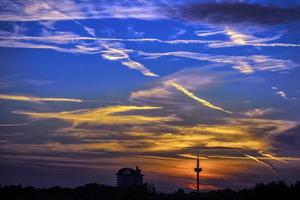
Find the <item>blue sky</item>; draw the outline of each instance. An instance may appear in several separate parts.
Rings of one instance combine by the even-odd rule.
[[[73,0],[19,1],[8,0],[0,2],[0,57],[2,62],[0,70],[0,152],[1,184],[19,184],[42,186],[60,185],[71,186],[93,182],[115,185],[114,173],[119,167],[140,165],[145,174],[146,181],[155,184],[161,191],[172,191],[179,187],[194,189],[194,159],[199,153],[203,169],[201,187],[206,190],[229,187],[236,189],[250,186],[257,182],[283,179],[291,183],[299,178],[299,119],[300,78],[299,62],[300,2],[295,0],[285,1],[175,1],[168,0],[154,1],[141,0],[137,1],[77,1]]]

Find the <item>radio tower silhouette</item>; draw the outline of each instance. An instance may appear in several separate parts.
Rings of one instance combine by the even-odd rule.
[[[197,192],[201,191],[200,190],[200,176],[199,178],[200,173],[202,170],[202,168],[200,168],[199,158],[199,154],[197,157],[196,168],[194,168],[194,170],[197,174]]]

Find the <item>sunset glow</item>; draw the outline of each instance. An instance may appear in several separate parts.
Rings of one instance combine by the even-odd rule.
[[[196,157],[200,157],[200,184],[202,190],[212,190],[224,188],[241,189],[263,181],[282,180],[292,182],[300,179],[300,67],[300,34],[299,1],[247,0],[243,1],[171,0],[145,1],[66,0],[20,1],[8,0],[0,3],[0,56],[1,60],[0,83],[0,185],[19,184],[46,187],[55,185],[72,186],[93,182],[109,185],[116,185],[116,171],[124,167],[135,168],[138,164],[144,175],[144,181],[156,185],[159,191],[174,191],[182,187],[189,191],[196,190]]]

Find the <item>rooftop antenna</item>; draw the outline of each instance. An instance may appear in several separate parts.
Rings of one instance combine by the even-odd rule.
[[[140,171],[139,166],[139,160],[137,158],[136,163],[136,170],[137,172]]]
[[[202,168],[200,168],[199,155],[197,155],[196,168],[194,168],[194,170],[197,174],[197,184],[196,182],[197,186],[197,192],[200,192],[200,176],[199,178],[200,173],[202,170]]]

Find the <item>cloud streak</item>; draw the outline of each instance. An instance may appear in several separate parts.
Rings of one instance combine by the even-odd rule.
[[[121,61],[121,64],[129,68],[129,69],[133,69],[141,72],[143,75],[148,76],[153,76],[155,77],[159,75],[155,74],[152,72],[142,64],[138,62],[131,60],[127,52],[125,52],[129,50],[124,49],[109,47],[106,45],[103,46],[107,49],[101,52],[102,54],[102,58],[109,60],[116,61]]]
[[[0,94],[0,99],[5,100],[21,101],[36,102],[75,102],[79,103],[84,101],[80,99],[70,98],[57,98],[53,97],[49,98],[35,97],[32,96],[16,95]]]
[[[293,100],[296,98],[290,97],[289,98],[285,91],[278,89],[280,88],[275,87],[271,87],[272,90],[274,90],[274,93],[279,96],[285,100]]]
[[[243,113],[245,115],[251,117],[261,117],[267,115],[269,115],[275,112],[276,112],[276,110],[272,108],[254,108],[256,109],[249,110]]]
[[[255,157],[247,154],[244,154],[246,157],[255,161],[258,163],[259,163],[268,168],[273,174],[277,174],[277,173],[273,168],[272,166],[267,163],[262,161]]]
[[[299,66],[298,64],[290,60],[284,60],[273,58],[269,56],[259,55],[241,56],[219,55],[212,55],[200,53],[184,51],[167,52],[163,52],[153,53],[139,51],[138,53],[142,56],[145,56],[145,58],[152,59],[158,58],[164,56],[171,56],[187,58],[202,61],[206,61],[225,64],[231,64],[232,68],[237,70],[244,74],[251,74],[257,71],[279,71],[290,70],[295,68]]]
[[[195,100],[201,104],[205,106],[213,109],[222,111],[226,113],[231,114],[232,112],[226,110],[220,107],[214,105],[207,101],[196,96],[191,92],[186,89],[186,88],[179,84],[173,81],[166,81],[165,84],[168,85],[172,86],[178,90],[179,91],[180,91],[189,97]]]
[[[245,33],[244,32],[240,32],[231,27],[225,27],[223,31],[221,32],[225,35],[228,36],[230,40],[228,41],[219,42],[208,44],[209,47],[214,48],[220,48],[238,46],[251,46],[255,47],[270,46],[274,46],[273,47],[282,45],[279,43],[268,43],[271,41],[278,40],[281,36],[281,34],[275,34],[274,36],[270,37],[258,37],[252,34],[249,34],[249,31]],[[288,46],[292,47],[293,45],[297,46],[297,44],[286,44],[286,46]],[[282,46],[284,46],[283,43]]]
[[[145,43],[159,43],[172,45],[183,44],[189,45],[192,44],[206,45],[212,48],[219,48],[237,46],[243,46],[266,47],[300,47],[300,44],[287,43],[283,43],[277,42],[270,43],[271,40],[278,39],[278,36],[271,38],[257,38],[253,36],[242,34],[247,38],[244,38],[245,42],[240,42],[217,40],[210,40],[188,39],[164,40],[156,38],[111,38],[80,36],[72,34],[64,33],[64,35],[36,36],[18,36],[4,35],[0,36],[0,39],[5,40],[16,43],[15,45],[17,48],[17,41],[25,41],[29,42],[30,41],[43,42],[47,43],[50,42],[59,44],[62,42],[66,43],[67,42],[71,43],[72,42],[79,41],[102,42],[108,41],[115,42],[122,42]],[[5,45],[3,42],[2,46],[9,47],[9,45]],[[225,31],[221,32],[227,35]]]
[[[86,1],[83,3],[79,3],[74,0],[63,0],[59,2],[51,0],[46,0],[42,2],[34,1],[24,1],[16,3],[16,2],[9,0],[0,3],[1,7],[3,10],[0,15],[1,21],[38,21],[42,20],[55,21],[68,20],[62,13],[63,13],[71,18],[76,20],[93,19],[135,19],[150,20],[163,19],[167,17],[163,13],[161,7],[150,2],[138,1],[139,2],[126,3],[125,1],[107,2],[96,3],[90,0]],[[146,5],[147,9],[144,9]]]
[[[22,123],[18,124],[0,124],[0,127],[13,127],[22,126],[26,126],[30,124],[28,123]]]
[[[271,154],[266,152],[260,151],[259,153],[264,156],[273,160],[276,160],[287,164],[288,162],[283,159],[283,158],[275,156]]]
[[[74,126],[82,124],[99,125],[131,125],[153,123],[157,123],[173,121],[178,121],[179,119],[174,116],[156,117],[132,114],[126,114],[126,112],[154,110],[161,109],[161,107],[141,106],[123,106],[113,106],[103,107],[92,109],[87,109],[70,111],[58,112],[38,112],[18,111],[14,111],[14,113],[28,116],[34,119],[57,119],[69,122]]]

